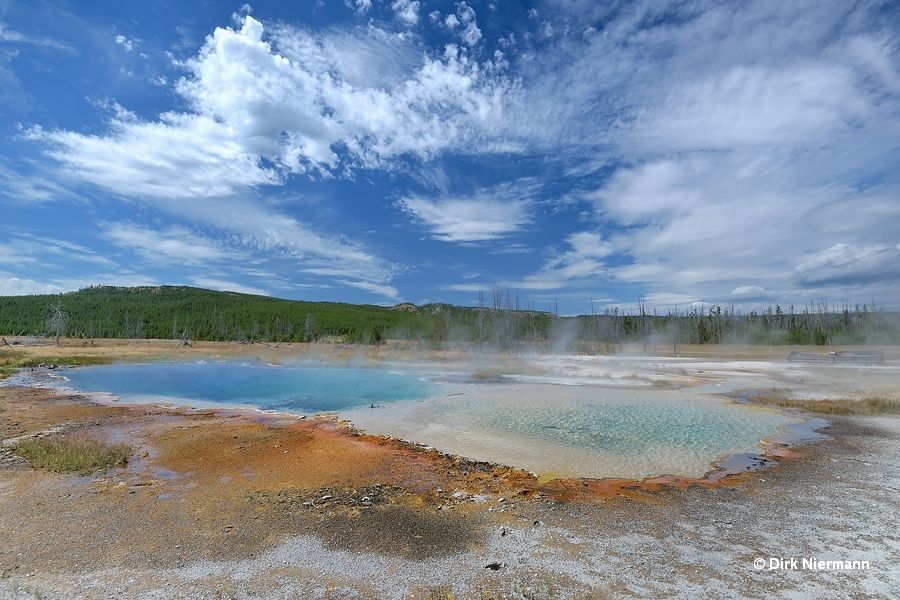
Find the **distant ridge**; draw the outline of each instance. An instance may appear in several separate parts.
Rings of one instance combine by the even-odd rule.
[[[419,306],[405,301],[392,307],[334,302],[314,302],[184,286],[152,286],[132,287],[92,286],[78,291],[56,295],[0,296],[0,336],[55,336],[59,324],[61,335],[79,338],[165,339],[277,344],[299,342],[318,342],[379,344],[391,339],[442,348],[486,347],[508,352],[539,351],[596,354],[617,352],[626,343],[640,343],[646,354],[678,354],[680,344],[821,345],[900,345],[900,312],[869,309],[866,305],[829,310],[823,303],[785,310],[778,306],[744,314],[714,305],[664,314],[642,310],[638,315],[608,309],[588,315],[561,317],[532,308],[520,309],[517,294],[495,287],[488,302],[474,308],[435,303]]]
[[[48,332],[47,321],[53,306],[60,306],[66,315],[65,334],[72,337],[97,338],[133,338],[180,339],[186,331],[189,339],[280,343],[313,341],[325,337],[339,337],[348,342],[377,342],[384,338],[386,332],[401,326],[426,338],[429,332],[429,319],[417,318],[418,308],[413,305],[414,310],[393,310],[382,306],[280,299],[266,296],[183,286],[150,286],[132,287],[92,286],[78,291],[56,295],[41,295],[0,297],[0,335],[31,335]]]

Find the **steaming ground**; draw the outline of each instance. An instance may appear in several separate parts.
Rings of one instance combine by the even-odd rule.
[[[70,398],[55,412],[44,402],[32,406],[0,389],[5,410],[0,415],[1,435],[7,439],[13,430],[42,430],[67,419],[82,422],[83,429],[139,439],[144,457],[128,470],[85,478],[34,471],[13,458],[3,459],[0,471],[0,597],[21,598],[463,598],[771,598],[895,598],[900,590],[900,538],[895,521],[900,483],[900,419],[889,417],[832,417],[829,439],[802,449],[767,470],[729,479],[721,486],[652,487],[626,486],[606,495],[589,494],[577,480],[566,483],[557,493],[527,493],[511,476],[438,461],[433,455],[378,445],[369,453],[364,439],[303,430],[293,434],[279,425],[239,424],[235,418],[156,412],[141,418],[110,416],[114,407],[90,407],[85,399]],[[541,357],[487,361],[482,357],[438,355],[425,362],[418,354],[382,353],[375,355],[342,354],[342,360],[462,374],[515,376],[510,384],[478,386],[482,391],[536,387],[647,390],[701,393],[753,390],[798,398],[859,398],[900,393],[900,367],[892,356],[884,367],[790,365],[780,356],[739,356],[740,360],[696,356],[682,359],[635,357]],[[802,559],[868,561],[866,570],[802,569]],[[353,493],[378,495],[371,509],[349,504]],[[286,352],[263,356],[263,360],[303,360]]]

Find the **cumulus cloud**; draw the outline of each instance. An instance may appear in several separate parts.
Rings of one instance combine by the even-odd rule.
[[[117,35],[115,38],[115,42],[120,45],[124,47],[126,51],[131,52],[134,50],[134,40],[130,40],[122,35]]]
[[[38,294],[54,294],[70,290],[61,285],[44,281],[36,281],[32,279],[16,277],[0,271],[0,295],[5,296],[12,296]]]
[[[419,19],[418,13],[420,6],[419,0],[394,0],[391,5],[392,10],[394,10],[398,19],[407,25],[412,26],[417,24]]]
[[[371,8],[372,4],[371,0],[345,0],[346,5],[350,7],[355,9],[358,14],[365,14]]]
[[[481,31],[477,24],[477,18],[474,9],[465,2],[460,2],[456,4],[456,12],[448,14],[441,20],[441,15],[439,11],[434,11],[429,15],[432,21],[437,22],[446,30],[453,33],[467,46],[471,47],[477,45],[481,40],[483,36]],[[504,42],[509,40],[501,40],[501,46]],[[511,40],[514,34],[509,34]]]
[[[502,112],[503,95],[509,83],[502,77],[485,73],[479,65],[450,45],[441,56],[426,58],[415,68],[394,67],[404,74],[389,89],[356,85],[348,78],[336,78],[329,59],[327,38],[283,27],[276,33],[285,52],[280,52],[264,39],[263,24],[246,15],[239,30],[216,29],[197,56],[182,63],[191,75],[180,79],[175,90],[191,104],[192,112],[165,112],[156,120],[143,120],[119,106],[110,121],[110,131],[98,136],[69,131],[32,128],[28,136],[47,145],[49,153],[80,178],[122,194],[163,197],[213,197],[263,185],[278,185],[290,174],[310,172],[328,173],[345,166],[379,167],[399,155],[431,156],[446,149],[464,150],[488,130]],[[351,62],[364,60],[359,55],[345,57]]]
[[[457,3],[457,11],[458,25],[461,26],[460,36],[464,43],[469,46],[475,46],[482,38],[482,34],[477,25],[476,15],[473,9],[464,2]]]
[[[155,119],[143,118],[113,102],[106,132],[92,134],[33,126],[22,137],[39,143],[73,177],[125,197],[145,198],[172,212],[235,232],[257,247],[290,254],[308,262],[335,261],[354,274],[358,286],[394,295],[396,291],[386,286],[393,268],[351,243],[314,234],[299,221],[241,201],[242,222],[221,224],[224,212],[202,200],[219,203],[263,187],[284,185],[288,178],[301,174],[325,178],[344,175],[361,168],[394,168],[394,160],[408,156],[429,159],[444,151],[474,152],[502,114],[505,93],[512,86],[492,61],[487,69],[450,44],[441,54],[423,57],[416,49],[376,28],[315,32],[279,25],[268,36],[262,23],[246,14],[239,29],[219,28],[210,36],[197,55],[178,64],[189,73],[175,83],[175,90],[188,104],[189,110],[164,112]],[[128,231],[138,243],[137,231]]]

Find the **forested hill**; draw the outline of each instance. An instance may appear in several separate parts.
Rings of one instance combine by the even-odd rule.
[[[64,335],[82,338],[138,338],[210,340],[285,342],[311,341],[327,336],[339,336],[349,342],[378,342],[391,332],[409,338],[426,338],[435,334],[435,313],[441,313],[440,305],[420,308],[408,304],[394,308],[339,303],[294,301],[262,296],[178,286],[134,287],[95,286],[74,292],[55,295],[0,297],[0,335],[56,335],[54,315],[62,314]]]
[[[486,304],[483,294],[478,307],[461,307],[444,304],[382,306],[300,301],[188,287],[169,286],[132,288],[96,286],[65,294],[0,297],[0,336],[64,336],[80,338],[141,338],[280,343],[330,340],[351,343],[379,343],[388,339],[421,342],[436,347],[451,345],[489,347],[503,351],[537,350],[600,353],[614,351],[625,342],[641,342],[651,351],[659,344],[671,346],[677,354],[679,344],[816,344],[821,345],[900,344],[900,312],[845,305],[839,308],[818,303],[785,310],[778,306],[744,314],[714,305],[666,314],[642,310],[633,315],[615,309],[573,317],[559,317],[546,312],[520,308],[518,295],[495,285]]]

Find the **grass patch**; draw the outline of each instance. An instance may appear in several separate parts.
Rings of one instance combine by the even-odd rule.
[[[71,356],[46,356],[28,357],[20,359],[16,366],[23,368],[36,367],[41,364],[53,364],[63,366],[80,366],[109,364],[115,362],[115,358],[110,356],[73,355]]]
[[[843,399],[835,400],[811,400],[764,398],[756,398],[755,400],[771,403],[781,407],[800,408],[812,412],[822,414],[849,415],[872,415],[883,414],[900,415],[900,400],[877,397],[870,397],[860,400]]]
[[[74,355],[70,356],[41,356],[31,357],[21,351],[0,351],[0,379],[5,379],[17,373],[19,369],[36,367],[42,364],[53,364],[63,366],[81,366],[107,364],[115,362],[116,358],[111,356]]]
[[[125,465],[132,453],[132,448],[126,444],[107,444],[91,438],[78,436],[54,436],[52,437],[24,440],[14,446],[15,453],[27,459],[33,466],[56,472],[75,472],[85,475],[98,470],[105,470],[114,466]]]

